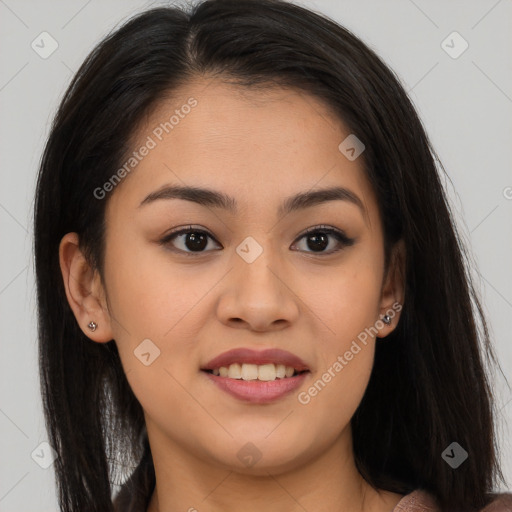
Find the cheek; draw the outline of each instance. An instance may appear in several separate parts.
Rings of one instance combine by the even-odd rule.
[[[344,342],[355,337],[366,328],[372,326],[378,320],[380,301],[380,292],[382,277],[382,271],[380,263],[370,251],[361,250],[352,254],[337,267],[329,270],[320,269],[298,272],[297,286],[295,290],[311,311],[316,314],[321,334],[327,341],[328,353],[335,349],[341,350]],[[360,254],[366,251],[366,255]]]
[[[357,257],[338,271],[329,275],[324,282],[316,280],[316,291],[310,298],[309,306],[318,313],[322,334],[318,341],[317,350],[319,365],[313,379],[298,399],[300,406],[333,432],[342,425],[347,425],[364,395],[372,371],[376,338],[373,328],[379,317],[380,289],[382,274],[380,264],[371,257]]]
[[[334,439],[344,427],[348,425],[361,401],[369,381],[373,365],[375,341],[370,338],[364,342],[344,331],[339,333],[336,342],[330,343],[322,352],[324,361],[313,377],[297,396],[298,410],[305,418],[314,418],[314,421],[308,420],[304,422],[304,435],[313,435],[320,425],[326,435]]]
[[[121,244],[118,238],[112,237],[105,264],[109,299],[115,318],[113,327],[117,335],[124,339],[128,331],[133,338],[150,337],[161,339],[186,315],[201,298],[210,279],[202,278],[203,286],[195,286],[197,280],[194,276],[192,265],[182,269],[173,265],[163,251],[156,251],[145,242],[139,240],[129,246],[131,250],[125,250],[126,244]]]
[[[109,301],[112,306],[111,316],[114,335],[126,377],[134,393],[144,409],[152,416],[170,424],[169,411],[177,410],[188,419],[186,423],[205,421],[201,416],[201,411],[185,390],[184,385],[189,382],[192,374],[200,371],[195,362],[199,358],[196,345],[201,329],[201,315],[206,314],[198,303],[214,283],[214,279],[196,279],[193,284],[186,272],[179,272],[164,259],[155,256],[155,251],[144,248],[127,251],[116,250],[113,243],[109,258],[105,263]]]
[[[194,341],[198,340],[201,323],[198,317],[202,309],[196,306],[208,290],[209,279],[203,279],[202,285],[196,278],[198,286],[194,286],[186,272],[178,272],[165,259],[155,255],[155,251],[144,247],[131,246],[130,250],[124,250],[125,244],[119,244],[113,236],[105,263],[106,288],[108,293],[112,330],[125,372],[134,392],[143,405],[151,410],[151,403],[157,399],[156,389],[164,391],[176,384],[167,370],[180,382],[187,381],[192,366],[182,363],[198,360]],[[210,287],[215,283],[212,277]],[[166,400],[172,399],[167,395]]]

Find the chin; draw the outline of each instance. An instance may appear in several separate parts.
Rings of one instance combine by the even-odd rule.
[[[246,475],[259,476],[277,475],[294,470],[301,464],[314,457],[311,443],[307,443],[303,438],[297,440],[286,432],[272,439],[273,433],[266,440],[260,430],[252,437],[247,433],[241,442],[239,437],[227,444],[218,445],[218,450],[212,456],[223,469]]]

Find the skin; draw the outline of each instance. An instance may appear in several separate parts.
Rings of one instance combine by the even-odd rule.
[[[390,512],[402,496],[370,487],[354,465],[350,420],[363,397],[371,372],[376,342],[395,329],[401,313],[397,311],[389,327],[382,323],[378,333],[306,406],[298,402],[297,393],[308,389],[350,346],[360,332],[376,323],[397,302],[403,304],[403,244],[397,244],[389,273],[385,274],[382,225],[374,193],[363,171],[361,157],[350,162],[337,147],[351,133],[320,100],[291,89],[249,90],[204,78],[190,84],[159,104],[139,130],[135,148],[139,148],[156,127],[192,96],[199,102],[107,197],[104,281],[88,264],[78,246],[78,234],[69,232],[60,243],[60,262],[68,300],[83,331],[93,342],[104,343],[115,338],[127,378],[144,411],[157,481],[148,512],[183,511],[215,512],[276,510],[282,512],[328,510]],[[219,390],[199,369],[219,353],[238,347],[286,349],[304,359],[311,371],[300,389],[272,403],[261,405],[245,403]],[[169,184],[202,186],[221,191],[237,199],[239,214],[178,199],[162,199],[139,207],[145,196]],[[362,200],[365,212],[349,201],[329,201],[279,217],[276,211],[283,199],[296,193],[333,186],[347,187]],[[207,246],[196,258],[182,235],[164,247],[157,242],[170,230],[190,225],[212,233]],[[343,231],[356,242],[344,248],[330,235],[328,248],[315,253],[302,231],[324,224]],[[150,338],[161,354],[147,367],[133,353],[142,340]],[[235,250],[248,235],[255,239],[264,252],[249,264]],[[249,468],[236,455],[248,441],[254,444],[262,457]],[[94,333],[86,327],[92,319],[99,325]]]

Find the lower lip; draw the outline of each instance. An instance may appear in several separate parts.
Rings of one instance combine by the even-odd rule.
[[[305,372],[293,377],[278,379],[271,381],[261,381],[257,380],[245,381],[241,379],[234,379],[227,377],[220,377],[204,371],[202,371],[205,375],[224,391],[234,397],[244,401],[256,404],[261,404],[273,402],[289,394],[298,388],[303,382],[309,372]]]

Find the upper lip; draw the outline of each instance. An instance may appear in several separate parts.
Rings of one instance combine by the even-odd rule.
[[[305,362],[297,356],[287,351],[279,349],[267,349],[258,351],[247,348],[236,348],[223,353],[212,359],[201,368],[203,370],[211,370],[222,367],[229,367],[232,363],[247,364],[253,364],[260,365],[273,363],[292,367],[298,371],[310,370]]]

